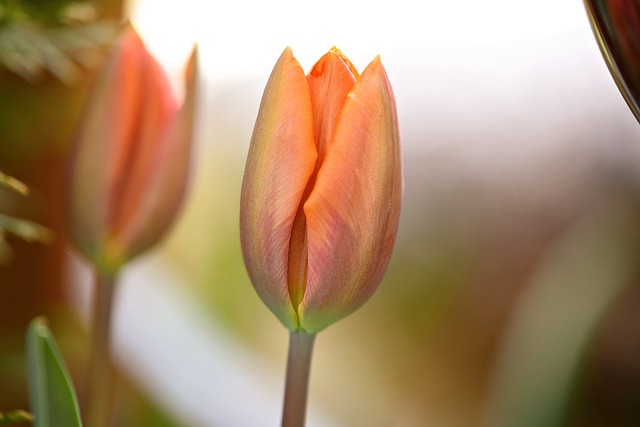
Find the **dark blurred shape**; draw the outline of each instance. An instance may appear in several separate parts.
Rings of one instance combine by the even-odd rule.
[[[612,308],[628,289],[636,288],[640,268],[640,206],[638,189],[624,189],[618,186],[574,223],[545,253],[532,277],[528,280],[514,304],[504,334],[497,359],[489,402],[489,415],[485,426],[553,427],[567,426],[568,412],[576,412],[572,416],[581,418],[587,408],[592,415],[603,415],[610,404],[606,399],[591,400],[586,407],[575,394],[592,392],[594,383],[584,383],[580,389],[576,378],[592,376],[593,371],[599,367],[612,368],[600,363],[593,364],[594,336],[599,335],[603,322],[619,311]],[[616,400],[637,400],[638,383],[624,382],[609,381],[608,390],[617,392]],[[619,423],[621,419],[638,419],[638,412],[629,407],[621,410],[618,417],[605,416],[609,423],[579,423],[575,425],[608,426],[638,425]],[[624,367],[629,375],[635,370],[626,362]],[[608,362],[618,363],[624,359],[616,357]]]
[[[570,427],[619,427],[640,425],[640,287],[637,286],[640,279],[636,278],[635,284],[627,288],[619,297],[600,326],[593,341],[590,356],[586,359],[584,372],[578,385],[582,391],[576,396],[577,404],[567,424]]]
[[[584,0],[591,24],[604,57],[617,85],[635,116],[640,122],[640,4],[635,0]]]

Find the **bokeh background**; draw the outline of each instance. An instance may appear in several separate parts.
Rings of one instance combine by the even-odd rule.
[[[28,407],[24,354],[24,330],[33,316],[45,314],[58,340],[81,395],[92,284],[84,264],[65,243],[61,209],[61,169],[88,89],[122,17],[130,18],[181,92],[181,69],[194,41],[198,43],[202,61],[197,137],[189,196],[178,223],[162,244],[126,267],[118,292],[113,339],[119,370],[117,426],[245,427],[279,425],[288,333],[258,299],[243,268],[238,231],[239,194],[248,144],[264,85],[281,51],[289,45],[306,70],[332,46],[336,45],[361,69],[379,53],[396,93],[405,165],[405,196],[397,245],[387,274],[375,296],[361,309],[318,335],[311,375],[309,426],[402,427],[640,426],[640,187],[640,128],[614,84],[595,42],[582,4],[579,0],[415,2],[409,0],[296,2],[287,0],[218,2],[139,0],[130,2],[50,0],[42,2],[0,0],[0,169],[27,183],[32,192],[26,197],[0,189],[0,211],[45,225],[56,233],[52,243],[27,242],[7,233],[0,269],[0,411]]]

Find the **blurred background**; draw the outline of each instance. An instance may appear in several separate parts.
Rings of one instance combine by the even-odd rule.
[[[181,70],[194,41],[199,45],[202,61],[197,138],[188,200],[171,234],[154,250],[129,264],[122,277],[115,309],[114,342],[120,375],[116,426],[242,427],[279,425],[288,333],[260,301],[246,276],[240,251],[238,225],[240,187],[250,136],[264,86],[281,51],[288,45],[307,71],[331,46],[337,45],[361,71],[379,53],[395,90],[405,162],[405,194],[399,234],[390,267],[377,293],[357,312],[318,334],[311,376],[309,426],[448,426],[640,426],[640,158],[640,127],[615,86],[598,49],[580,0],[418,2],[398,0],[391,3],[329,0],[314,4],[282,0],[221,2],[24,0],[1,0],[0,5],[0,170],[28,184],[31,193],[26,196],[0,188],[0,212],[47,226],[55,235],[49,242],[25,241],[9,232],[1,235],[0,266],[0,411],[28,407],[24,353],[24,330],[34,316],[46,314],[80,392],[87,349],[87,328],[92,287],[86,266],[65,243],[61,208],[61,170],[88,89],[122,18],[129,17],[181,92]]]

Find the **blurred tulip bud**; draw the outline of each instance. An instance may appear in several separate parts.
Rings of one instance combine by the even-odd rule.
[[[264,92],[250,146],[242,188],[240,217],[242,249],[249,276],[262,299],[288,329],[315,333],[357,309],[374,293],[387,267],[397,232],[403,188],[401,151],[395,100],[385,70],[377,56],[361,75],[341,52],[334,48],[319,60],[307,77],[288,47],[276,64]]]
[[[66,180],[66,220],[70,241],[102,272],[114,272],[125,262],[149,248],[163,236],[173,221],[184,197],[190,160],[193,121],[195,106],[195,90],[197,53],[193,51],[186,71],[186,92],[184,104],[180,107],[160,66],[150,54],[133,28],[127,24],[105,64],[89,97],[70,155]]]

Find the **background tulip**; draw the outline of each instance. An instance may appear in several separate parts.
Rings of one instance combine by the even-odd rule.
[[[360,76],[347,58],[334,48],[319,60],[307,77],[290,49],[286,49],[275,66],[264,93],[250,146],[241,195],[241,237],[245,263],[256,290],[267,305],[289,329],[315,333],[356,309],[370,297],[381,280],[389,260],[397,231],[402,193],[402,166],[395,100],[387,76],[379,58],[374,59]]]
[[[191,57],[187,72],[187,89],[184,105],[180,108],[161,67],[149,53],[133,28],[127,26],[97,81],[86,107],[85,114],[71,150],[67,179],[67,220],[70,239],[80,251],[101,270],[114,271],[126,261],[150,247],[160,239],[172,222],[184,196],[189,164],[195,95],[195,51]]]
[[[190,160],[192,128],[195,104],[196,58],[195,50],[187,67],[187,89],[184,104],[180,109],[163,71],[132,27],[127,25],[109,57],[90,97],[71,152],[67,177],[67,224],[70,240],[94,266],[97,280],[91,352],[89,363],[83,414],[86,424],[92,427],[107,427],[112,413],[110,408],[114,385],[110,364],[110,326],[117,272],[124,263],[150,247],[163,236],[174,219],[184,196]]]

